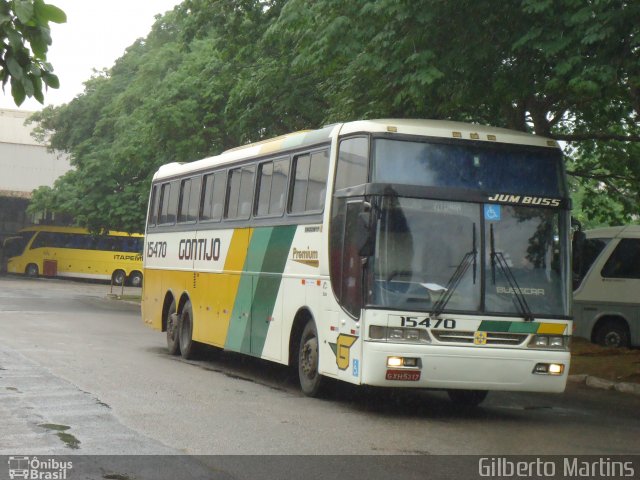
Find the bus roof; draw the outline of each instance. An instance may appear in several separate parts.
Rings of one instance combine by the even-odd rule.
[[[338,136],[359,133],[384,133],[458,139],[491,143],[501,143],[558,148],[558,143],[552,139],[517,131],[468,123],[436,120],[410,119],[378,119],[374,120],[363,120],[326,126],[320,129],[301,131],[230,149],[218,155],[187,163],[171,163],[161,166],[154,176],[154,180],[169,177],[255,157],[325,143]]]
[[[640,238],[640,225],[628,225],[624,226],[607,227],[587,230],[585,232],[588,238]]]
[[[42,231],[58,233],[74,233],[89,234],[89,230],[81,227],[50,226],[52,225],[36,225],[21,229],[20,232],[40,232]],[[109,231],[106,235],[116,236],[120,236],[143,237],[143,235],[135,233],[131,234],[125,232],[113,231]]]

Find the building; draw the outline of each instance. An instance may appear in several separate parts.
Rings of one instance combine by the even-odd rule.
[[[25,125],[25,121],[34,112],[28,112],[9,109],[0,109],[0,244],[3,239],[15,233],[21,228],[34,223],[35,219],[28,215],[26,211],[33,190],[41,186],[53,186],[55,180],[71,168],[68,155],[60,152],[50,152],[46,146],[36,141],[31,135],[34,125]]]

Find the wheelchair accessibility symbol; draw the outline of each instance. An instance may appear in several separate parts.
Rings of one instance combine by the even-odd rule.
[[[485,220],[490,221],[501,221],[501,206],[497,205],[485,204],[484,207],[484,216]]]

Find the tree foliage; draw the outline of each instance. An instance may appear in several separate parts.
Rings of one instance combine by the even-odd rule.
[[[499,4],[491,0],[356,0],[348,2],[341,0],[187,0],[157,21],[148,37],[133,44],[112,68],[87,81],[85,92],[66,106],[45,110],[36,117],[42,133],[51,133],[52,147],[70,152],[76,171],[60,179],[53,190],[34,197],[34,207],[74,213],[81,224],[97,229],[142,230],[150,179],[157,166],[172,161],[192,161],[234,146],[299,129],[362,118],[409,117],[470,121],[534,132],[567,142],[567,163],[586,219],[611,223],[627,221],[637,213],[640,202],[640,125],[640,3],[623,0],[521,0]]]
[[[14,102],[18,105],[22,104],[26,97],[35,97],[40,103],[44,102],[43,88],[59,88],[59,80],[53,73],[53,67],[46,61],[48,49],[52,42],[49,23],[66,23],[66,16],[64,12],[53,5],[47,4],[42,0],[0,0],[0,80],[3,90],[9,81]]]

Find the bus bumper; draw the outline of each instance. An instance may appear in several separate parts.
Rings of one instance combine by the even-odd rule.
[[[489,390],[544,392],[564,392],[570,364],[570,352],[528,349],[518,349],[429,345],[411,345],[364,341],[361,383],[373,386],[415,388]],[[396,367],[387,365],[389,357],[397,357],[417,359],[417,367]],[[540,364],[563,364],[562,374],[536,373],[536,367]]]

